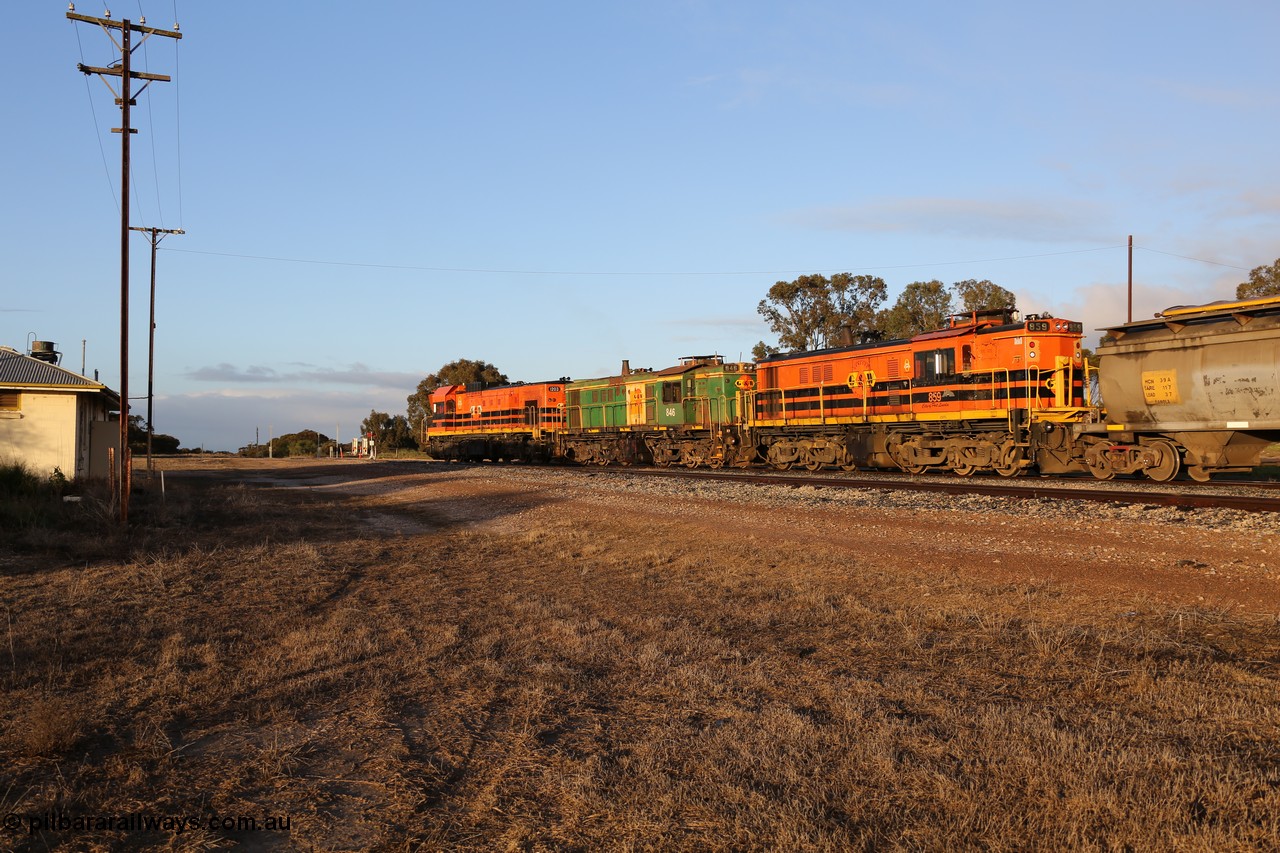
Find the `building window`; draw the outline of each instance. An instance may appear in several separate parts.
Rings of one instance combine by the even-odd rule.
[[[15,391],[11,392],[5,391],[0,393],[0,410],[9,411],[16,411],[20,410],[21,394]]]

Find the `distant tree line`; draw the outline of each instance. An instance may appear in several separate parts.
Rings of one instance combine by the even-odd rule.
[[[264,458],[271,456],[276,458],[327,455],[330,449],[336,447],[336,441],[314,430],[303,430],[295,433],[288,433],[271,439],[268,444],[251,444],[239,449],[238,455],[253,458]]]
[[[1259,266],[1250,271],[1249,281],[1238,284],[1236,292],[1237,299],[1248,300],[1280,295],[1280,258],[1272,264]]]
[[[135,456],[145,454],[147,450],[147,428],[144,417],[140,415],[134,415],[128,417],[128,446]],[[180,442],[178,438],[165,434],[153,432],[151,445],[153,454],[174,454],[180,452]]]

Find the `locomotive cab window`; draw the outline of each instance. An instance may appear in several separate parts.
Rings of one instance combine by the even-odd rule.
[[[664,404],[669,403],[677,403],[681,402],[681,384],[678,382],[664,382],[662,386],[662,401]]]
[[[955,349],[942,349],[915,353],[915,371],[917,384],[926,384],[941,381],[953,376],[955,372]]]

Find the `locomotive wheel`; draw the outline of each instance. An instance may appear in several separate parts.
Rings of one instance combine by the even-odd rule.
[[[962,477],[967,477],[972,476],[977,469],[977,466],[970,464],[956,464],[952,469],[955,474]]]
[[[1154,441],[1149,448],[1155,453],[1158,460],[1156,464],[1145,469],[1144,473],[1151,479],[1157,482],[1166,482],[1174,478],[1178,473],[1181,467],[1179,455],[1177,448],[1167,441]],[[1209,479],[1206,472],[1205,480]]]
[[[824,463],[816,457],[814,452],[811,449],[804,457],[803,465],[805,469],[811,472],[815,472],[820,470],[824,467]]]
[[[1000,476],[1009,478],[1018,476],[1022,472],[1021,459],[1021,450],[1011,443],[999,449],[999,460],[995,466],[995,470]]]
[[[790,460],[785,462],[773,462],[769,463],[774,470],[781,471],[786,471],[791,469],[794,463]]]
[[[662,458],[655,459],[655,465],[661,468],[670,468],[672,465],[672,461],[669,459],[664,457]]]
[[[927,465],[903,465],[903,470],[913,475],[924,473],[927,469]]]

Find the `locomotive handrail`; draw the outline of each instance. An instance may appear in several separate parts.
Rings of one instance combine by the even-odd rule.
[[[741,389],[736,392],[735,398],[737,402],[737,412],[735,418],[736,424],[742,424],[753,425],[756,419],[755,402],[755,394],[754,390],[749,390]],[[748,411],[750,414],[748,418]]]

